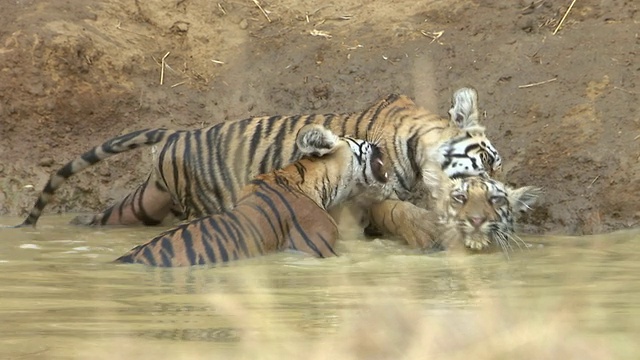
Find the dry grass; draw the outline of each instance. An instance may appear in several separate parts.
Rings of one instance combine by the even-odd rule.
[[[306,335],[297,328],[263,323],[264,319],[257,313],[243,306],[241,299],[230,297],[214,297],[212,302],[237,321],[240,329],[244,329],[238,356],[247,359],[295,359],[303,357],[307,360],[390,359],[597,359],[610,359],[614,357],[607,345],[581,334],[572,317],[571,308],[550,308],[543,312],[535,311],[530,312],[510,306],[488,293],[483,296],[478,307],[471,309],[426,309],[422,306],[399,300],[380,300],[388,297],[388,290],[364,296],[360,307],[343,312],[343,321],[335,330],[319,337]],[[272,329],[266,332],[250,331],[256,327]],[[264,301],[272,301],[267,294]]]

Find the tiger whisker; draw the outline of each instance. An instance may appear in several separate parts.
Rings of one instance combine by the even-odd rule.
[[[517,234],[512,234],[511,237],[516,244],[522,249],[523,248],[519,245],[522,244],[527,251],[529,251],[529,247],[527,243],[522,240]]]
[[[500,232],[500,236],[502,240],[509,248],[512,253],[514,250],[514,249],[511,244],[510,238],[508,234]]]
[[[507,243],[508,243],[512,251],[514,250],[512,246],[511,245],[512,242],[516,244],[521,251],[522,249],[522,248],[518,242],[513,239],[512,238],[510,234],[502,231],[499,231],[499,233],[502,238]]]
[[[380,145],[382,141],[384,135],[382,126],[378,124],[376,124],[371,130],[367,130],[365,136],[365,140],[375,145]]]
[[[495,238],[507,260],[510,260],[509,251],[507,248],[507,245],[512,252],[514,250],[513,249],[509,243],[505,238],[503,233],[497,232]]]

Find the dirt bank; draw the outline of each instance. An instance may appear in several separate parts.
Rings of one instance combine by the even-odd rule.
[[[71,0],[56,2],[21,0],[2,5],[0,37],[0,214],[24,214],[52,171],[87,148],[122,132],[145,127],[195,127],[253,115],[349,111],[362,109],[384,93],[399,92],[413,96],[419,104],[445,115],[453,89],[470,84],[478,89],[488,131],[505,160],[504,180],[514,185],[539,185],[547,192],[537,210],[524,220],[526,231],[577,234],[602,232],[640,224],[640,120],[638,80],[640,76],[639,2],[578,0],[556,35],[552,34],[571,1],[500,2],[470,1],[367,1],[331,1],[320,7],[314,1],[260,1],[263,11],[252,1],[165,0],[150,2],[116,0],[109,2]],[[76,177],[60,191],[57,202],[46,211],[97,211],[125,194],[147,176],[149,152],[135,152],[114,158]],[[164,55],[167,65],[161,86],[160,64]]]

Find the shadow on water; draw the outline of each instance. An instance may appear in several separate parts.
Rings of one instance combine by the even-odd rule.
[[[5,358],[212,358],[279,358],[303,354],[309,358],[427,358],[431,355],[440,358],[522,358],[631,358],[639,351],[635,340],[640,332],[640,291],[638,254],[640,250],[640,230],[585,237],[525,237],[534,247],[513,254],[508,262],[502,255],[452,256],[442,253],[425,255],[388,240],[362,241],[356,231],[346,231],[338,247],[341,257],[321,261],[298,254],[285,253],[212,268],[153,269],[140,266],[110,264],[111,260],[160,231],[156,228],[85,229],[66,225],[70,217],[45,217],[37,229],[0,229],[0,357]],[[0,218],[0,224],[8,225],[20,222],[17,218]]]

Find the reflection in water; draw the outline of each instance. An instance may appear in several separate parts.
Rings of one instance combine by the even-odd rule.
[[[592,237],[531,237],[524,239],[539,246],[512,255],[508,262],[503,255],[452,256],[442,253],[425,255],[388,240],[357,241],[358,231],[348,231],[338,248],[342,256],[322,261],[291,252],[209,268],[157,269],[134,265],[113,265],[111,261],[135,245],[157,234],[160,228],[85,229],[66,225],[70,217],[45,217],[37,229],[0,229],[0,358],[38,359],[131,358],[232,358],[297,358],[302,354],[308,358],[469,358],[519,357],[550,358],[633,358],[638,349],[636,338],[640,333],[639,230]],[[20,223],[18,218],[1,218],[0,225]]]

